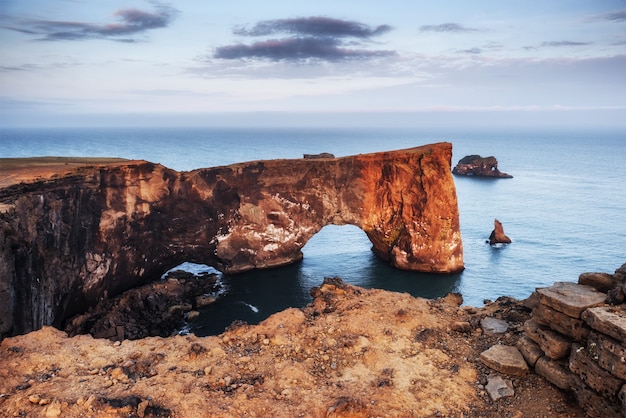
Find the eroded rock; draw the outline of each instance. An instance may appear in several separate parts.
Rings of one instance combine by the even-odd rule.
[[[494,228],[490,235],[489,240],[489,245],[502,244],[506,244],[511,243],[511,239],[505,235],[503,227],[501,222],[497,218],[494,221]]]
[[[28,159],[3,165],[0,193],[0,261],[1,333],[21,333],[49,324],[59,325],[67,317],[85,310],[103,297],[110,297],[160,276],[166,269],[186,261],[208,264],[228,273],[279,266],[300,260],[305,243],[326,224],[355,224],[367,234],[377,255],[399,269],[443,273],[459,272],[464,268],[456,192],[450,169],[452,144],[441,143],[403,150],[346,157],[258,161],[178,173],[161,165],[143,161],[72,161],[72,166],[55,160],[54,165],[37,167],[44,174],[15,181],[9,165],[21,169]]]
[[[453,169],[453,174],[459,175],[483,177],[502,178],[511,178],[514,176],[501,172],[498,168],[498,164],[497,160],[494,156],[482,157],[479,155],[469,155],[462,158]]]

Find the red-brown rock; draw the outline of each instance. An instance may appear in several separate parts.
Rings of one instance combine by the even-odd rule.
[[[86,308],[102,297],[111,296],[160,276],[164,271],[184,261],[204,263],[229,273],[279,266],[300,260],[305,243],[326,224],[352,224],[361,228],[372,242],[374,252],[397,268],[427,272],[452,273],[463,269],[463,255],[455,186],[450,170],[452,147],[448,142],[404,150],[337,158],[256,161],[179,173],[164,166],[143,161],[58,160],[36,168],[41,175],[28,177],[23,174],[33,169],[32,160],[3,162],[0,175],[0,334],[25,332],[49,324],[61,325],[63,319]]]

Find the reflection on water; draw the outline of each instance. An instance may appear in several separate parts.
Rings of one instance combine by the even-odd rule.
[[[419,273],[395,269],[379,259],[370,251],[371,244],[362,230],[353,226],[335,226],[331,225],[324,228],[310,240],[303,249],[304,256],[303,260],[290,265],[266,270],[256,270],[233,276],[223,276],[222,281],[228,289],[227,293],[215,303],[202,311],[200,320],[191,325],[191,331],[200,336],[219,334],[236,319],[252,324],[256,324],[274,313],[290,307],[302,307],[311,302],[310,288],[321,285],[325,277],[341,277],[344,282],[367,288],[376,288],[409,293],[415,296],[430,298],[440,297],[450,292],[458,291],[460,274],[446,275]]]

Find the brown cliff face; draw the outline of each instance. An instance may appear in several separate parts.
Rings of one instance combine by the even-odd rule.
[[[59,325],[67,316],[84,310],[96,301],[160,276],[165,270],[185,261],[205,263],[229,274],[295,262],[302,257],[301,249],[314,234],[327,224],[351,224],[362,228],[373,243],[373,251],[396,267],[409,270],[449,273],[464,269],[456,193],[450,170],[451,144],[441,143],[404,150],[339,158],[258,161],[179,173],[160,165],[142,161],[96,163],[56,166],[48,175],[24,182],[10,181],[12,170],[0,169],[0,295],[2,301],[0,333],[22,333],[51,324]]]

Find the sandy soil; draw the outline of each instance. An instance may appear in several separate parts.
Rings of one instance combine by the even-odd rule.
[[[33,158],[0,158],[0,189],[6,187],[24,182],[31,182],[44,180],[48,180],[55,177],[61,177],[79,167],[88,166],[95,166],[113,164],[118,164],[121,162],[129,163],[133,161],[127,159],[119,158],[69,157],[35,157]]]
[[[460,306],[461,297],[453,295],[434,301],[381,290],[366,290],[330,279],[322,287],[311,290],[315,300],[304,309],[289,309],[274,315],[258,325],[235,324],[221,336],[200,338],[193,336],[155,337],[117,342],[82,335],[70,338],[64,333],[49,327],[26,335],[5,339],[0,346],[0,410],[3,416],[89,417],[198,417],[203,416],[258,417],[585,417],[583,413],[567,395],[532,373],[524,377],[502,376],[512,381],[516,394],[493,402],[484,388],[488,375],[497,374],[480,363],[479,353],[497,343],[514,344],[530,311],[517,301],[505,297],[480,309]],[[503,319],[511,325],[507,333],[496,336],[484,334],[479,321],[487,316]]]

